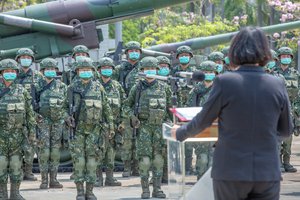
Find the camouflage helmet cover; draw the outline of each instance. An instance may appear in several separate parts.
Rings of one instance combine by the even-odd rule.
[[[176,55],[176,57],[177,59],[179,55],[183,53],[189,53],[192,58],[193,56],[192,49],[188,46],[181,46],[177,48]]]
[[[72,57],[74,57],[76,53],[86,53],[89,57],[89,49],[84,45],[78,45],[74,47],[72,51],[73,53],[72,52]]]
[[[95,69],[93,64],[93,60],[91,58],[85,57],[85,58],[78,60],[80,61],[76,61],[74,62],[75,68],[75,70],[80,69],[86,68],[90,68],[94,70]]]
[[[129,51],[127,50],[131,50],[136,49],[141,51],[142,53],[141,44],[139,42],[135,41],[131,41],[125,44],[125,54]]]
[[[275,51],[271,49],[270,52],[271,50],[272,59],[277,60],[278,60],[278,57],[276,51]]]
[[[216,61],[225,59],[224,58],[224,54],[221,52],[212,52],[210,55],[209,53],[208,60],[216,62],[214,61]]]
[[[1,61],[0,62],[0,71],[6,70],[9,69],[19,70],[18,65],[18,64],[15,60],[11,59],[5,59]]]
[[[155,57],[149,56],[145,57],[140,61],[140,69],[149,68],[159,68],[158,65],[158,61]]]
[[[40,69],[42,70],[48,68],[58,68],[58,63],[55,59],[51,58],[47,58],[43,59],[40,63]]]
[[[155,58],[158,60],[158,64],[168,64],[170,68],[171,64],[170,59],[168,57],[164,56],[159,56]]]
[[[105,66],[110,66],[114,68],[115,68],[115,65],[112,59],[108,57],[104,57],[98,60],[100,61],[97,63],[97,67],[99,68]]]
[[[17,51],[15,60],[18,60],[19,57],[24,56],[31,56],[33,61],[34,59],[34,53],[31,49],[27,48],[21,48]]]
[[[291,48],[287,47],[282,47],[278,49],[277,53],[279,57],[282,55],[291,55],[293,59],[293,53]]]
[[[225,58],[227,56],[229,52],[230,46],[228,46],[224,47],[221,51],[221,54],[222,52]]]
[[[205,61],[201,63],[199,67],[201,69],[199,70],[206,71],[216,71],[217,67],[216,63],[212,61]]]

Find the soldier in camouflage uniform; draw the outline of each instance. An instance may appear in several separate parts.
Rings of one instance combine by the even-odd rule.
[[[224,72],[224,65],[225,63],[224,58],[224,54],[221,52],[219,52],[215,51],[217,52],[212,52],[210,55],[209,53],[208,60],[212,61],[216,63],[217,67],[216,69],[218,74],[220,74]]]
[[[190,47],[186,46],[181,46],[177,48],[176,57],[179,61],[179,65],[176,66],[172,69],[171,74],[174,75],[178,72],[191,72],[195,71],[195,68],[189,65],[190,61],[193,56],[192,50]],[[187,85],[180,85],[177,95],[178,103],[178,107],[187,107],[188,94],[192,88]],[[192,162],[193,149],[192,144],[186,144],[185,147],[185,158],[186,174],[191,174],[193,173]]]
[[[42,74],[39,72],[30,68],[34,60],[34,54],[32,50],[27,48],[22,48],[17,51],[17,52],[15,60],[18,62],[21,67],[20,71],[17,78],[16,83],[23,85],[28,92],[31,93],[32,89],[33,86],[34,88],[34,84],[42,80],[43,78]],[[33,161],[36,148],[34,144],[27,143],[24,147],[24,163],[25,161],[24,170],[24,180],[36,181],[37,179],[32,172]]]
[[[119,182],[113,177],[114,163],[116,152],[118,150],[120,150],[120,148],[123,143],[123,137],[117,128],[121,122],[121,109],[124,101],[126,97],[125,93],[120,83],[116,81],[111,79],[112,74],[115,67],[113,60],[107,57],[99,59],[98,70],[101,75],[100,81],[104,88],[106,92],[108,98],[109,104],[112,110],[112,113],[114,117],[114,124],[115,136],[109,140],[106,140],[105,150],[104,155],[104,160],[99,163],[106,166],[106,173],[105,186],[121,186],[121,182]],[[101,164],[97,171],[97,175],[99,179],[98,182],[98,187],[103,185],[102,168]]]
[[[277,66],[278,58],[276,51],[275,51],[271,49],[270,51],[271,51],[272,56],[272,60],[268,62],[268,63],[265,67],[265,71],[270,74],[274,74],[274,70],[279,67]]]
[[[0,84],[0,199],[5,200],[9,199],[7,189],[8,175],[10,178],[11,187],[10,194],[10,199],[18,200],[22,200],[24,199],[19,193],[20,184],[23,178],[22,175],[22,148],[25,140],[26,141],[34,142],[35,138],[35,134],[34,129],[35,125],[34,114],[31,103],[31,97],[27,90],[21,85],[14,82],[17,76],[18,70],[18,63],[11,59],[5,59],[0,62],[0,69],[3,81]],[[24,135],[24,129],[27,129],[28,134]]]
[[[111,140],[114,136],[114,129],[112,113],[108,103],[106,92],[100,82],[93,79],[94,75],[94,68],[92,60],[89,58],[83,58],[75,62],[77,75],[81,79],[72,83],[68,88],[68,108],[75,113],[67,118],[66,119],[66,123],[72,128],[75,120],[75,134],[70,143],[70,148],[74,165],[74,173],[75,177],[74,181],[77,189],[77,200],[93,200],[97,199],[93,193],[93,188],[96,181],[96,170],[99,162],[100,162],[105,142],[105,138],[109,137]],[[101,131],[101,127],[105,121],[108,125],[107,135]],[[83,186],[86,181],[86,190],[85,195]]]
[[[225,61],[224,66],[224,72],[228,71],[232,71],[233,70],[230,66],[230,61],[228,56],[229,52],[230,46],[228,46],[224,47],[221,51],[222,54],[223,52],[224,57],[224,63]]]
[[[57,180],[57,175],[60,158],[60,150],[62,139],[62,131],[64,124],[64,120],[67,115],[67,107],[66,100],[67,90],[67,86],[59,80],[55,79],[58,68],[58,62],[51,58],[46,58],[41,61],[40,66],[41,71],[45,77],[45,79],[38,83],[36,87],[36,101],[38,105],[37,111],[38,115],[38,137],[37,135],[38,143],[38,153],[39,163],[42,181],[40,189],[48,189],[48,172],[50,175],[50,179],[49,188],[62,188],[63,186]]]
[[[74,47],[72,51],[72,57],[74,61],[77,61],[85,57],[90,57],[89,53],[89,49],[85,46],[83,45],[78,45]],[[68,71],[63,72],[62,79],[62,80],[66,85],[70,85],[73,81],[77,79],[78,77],[76,76],[75,67],[73,63],[70,63],[69,65],[70,67]]]
[[[130,41],[125,45],[126,49],[125,48],[125,53],[127,57],[127,61],[120,64],[122,65],[117,66],[113,74],[113,79],[119,81],[123,88],[127,97],[130,90],[133,86],[138,80],[139,65],[140,65],[139,61],[141,56],[142,51],[140,43],[134,41]],[[137,176],[139,175],[138,170],[138,161],[135,156],[135,151],[136,149],[135,144],[135,140],[132,136],[134,131],[130,125],[129,119],[123,121],[123,124],[119,126],[119,131],[123,131],[124,141],[122,148],[121,156],[124,163],[124,170],[122,176],[125,177],[129,177],[130,175]]]
[[[203,106],[203,105],[208,98],[209,96],[210,91],[212,87],[213,81],[215,77],[218,72],[217,71],[218,66],[212,61],[205,61],[200,64],[200,70],[204,72],[205,74],[205,78],[204,82],[201,82],[196,85],[191,91],[189,95],[189,106],[192,107],[196,107]],[[197,156],[196,165],[196,169],[197,179],[199,180],[202,176],[209,168],[212,164],[212,157],[213,151],[212,149],[213,143],[209,142],[204,142],[200,143],[194,143],[196,158]]]
[[[129,97],[125,102],[123,117],[131,119],[133,127],[138,128],[136,144],[137,146],[137,151],[136,153],[139,160],[139,170],[141,179],[142,191],[141,199],[146,199],[150,198],[149,181],[149,171],[152,166],[153,174],[153,190],[152,197],[161,198],[165,198],[166,196],[161,189],[161,180],[163,169],[164,159],[162,154],[164,149],[165,142],[162,137],[162,123],[168,116],[168,108],[171,107],[171,92],[167,86],[153,78],[147,78],[138,82],[130,91]],[[157,74],[158,66],[158,62],[156,58],[152,57],[146,57],[142,59],[140,69],[147,75],[153,75]]]
[[[289,47],[282,47],[277,51],[280,64],[275,70],[273,74],[278,74],[284,77],[289,97],[291,103],[291,107],[294,125],[294,134],[297,135],[299,134],[300,126],[300,100],[299,93],[300,75],[297,70],[290,66],[293,58],[292,48],[291,50]],[[284,140],[282,144],[282,148],[281,153],[282,158],[283,166],[286,172],[295,172],[298,170],[292,166],[290,163],[291,150],[292,140],[292,134],[289,138]]]

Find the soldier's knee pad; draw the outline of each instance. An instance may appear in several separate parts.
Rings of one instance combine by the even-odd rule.
[[[84,157],[79,157],[74,159],[75,169],[78,170],[83,170],[85,167],[85,161]]]
[[[39,157],[42,159],[49,159],[50,154],[50,150],[47,148],[43,148],[45,149],[40,149],[39,152]]]
[[[89,158],[87,159],[86,168],[89,169],[95,169],[96,170],[98,163],[97,163],[95,158]]]
[[[51,151],[51,160],[54,161],[59,161],[60,157],[60,150],[57,148],[53,148]]]
[[[0,176],[1,176],[7,173],[8,162],[8,158],[5,156],[0,156]]]
[[[11,158],[9,160],[9,166],[10,170],[13,175],[19,175],[21,173],[22,161],[21,156],[17,155],[13,155],[15,156],[11,156]]]
[[[150,169],[151,165],[151,161],[149,157],[142,157],[139,161],[139,169],[143,171],[148,171]]]
[[[159,155],[155,155],[153,162],[153,166],[157,168],[157,169],[161,169],[163,167],[164,163],[164,161],[163,156],[158,154]]]

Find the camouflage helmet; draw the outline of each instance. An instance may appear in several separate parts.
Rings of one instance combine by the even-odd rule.
[[[199,67],[200,70],[205,71],[216,71],[217,67],[216,63],[212,61],[205,61],[201,63]]]
[[[17,51],[16,55],[15,60],[18,60],[19,57],[24,56],[31,56],[33,61],[34,59],[34,53],[31,49],[27,48],[21,48]]]
[[[47,58],[43,59],[40,63],[40,69],[43,70],[47,68],[58,68],[58,63],[55,59],[51,58]]]
[[[89,49],[84,45],[78,45],[74,47],[72,51],[73,53],[72,52],[72,57],[74,57],[76,53],[86,53],[89,57]]]
[[[271,50],[272,59],[277,60],[278,60],[278,57],[276,51],[275,51],[271,49],[270,52]]]
[[[291,48],[287,47],[282,47],[278,49],[277,52],[279,58],[281,55],[291,55],[293,59],[293,53]]]
[[[221,51],[221,54],[222,52],[225,58],[229,53],[230,46],[228,46],[224,47]]]
[[[127,54],[128,50],[138,49],[139,50],[142,52],[141,45],[139,42],[135,41],[131,41],[125,44],[125,54]]]
[[[210,55],[209,53],[208,60],[213,61],[215,62],[219,60],[223,60],[224,58],[224,54],[221,52],[212,52]]]
[[[170,59],[168,57],[164,56],[159,56],[155,58],[158,60],[158,64],[168,64],[170,68],[171,64]]]
[[[189,53],[192,58],[193,56],[192,49],[188,46],[181,46],[177,48],[176,55],[176,57],[177,59],[179,55],[183,53]]]
[[[158,62],[158,60],[156,58],[151,56],[146,56],[148,57],[144,57],[140,62],[140,67],[139,67],[140,69],[149,68],[154,68],[154,67],[159,69]]]
[[[90,68],[94,70],[95,69],[93,64],[93,60],[92,59],[88,57],[83,57],[85,58],[78,60],[80,61],[75,61],[74,64],[75,66],[75,70],[85,68]]]
[[[15,60],[11,59],[5,59],[1,61],[0,62],[0,71],[6,70],[9,69],[19,70],[18,65],[18,64]]]
[[[109,66],[113,67],[114,70],[115,66],[115,65],[112,59],[108,57],[104,57],[102,58],[101,58],[97,64],[97,68],[99,68],[105,66]]]

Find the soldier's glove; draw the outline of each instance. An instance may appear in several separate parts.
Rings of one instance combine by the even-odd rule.
[[[30,144],[35,144],[36,142],[36,138],[34,134],[30,134],[28,138]]]
[[[140,124],[140,120],[135,116],[132,116],[130,120],[130,123],[131,127],[136,129],[139,128]]]
[[[124,141],[123,137],[120,133],[116,133],[114,140],[115,140],[116,145],[117,149],[121,147],[123,145]]]
[[[111,140],[114,138],[115,134],[115,132],[113,131],[109,131],[108,139]]]
[[[37,114],[36,118],[36,122],[39,123],[41,123],[43,121],[43,117],[39,114]]]
[[[71,116],[69,116],[64,119],[66,124],[67,124],[67,126],[71,128],[75,128],[75,119]]]
[[[123,133],[125,130],[125,122],[124,121],[120,123],[117,129],[120,133]]]

